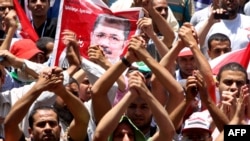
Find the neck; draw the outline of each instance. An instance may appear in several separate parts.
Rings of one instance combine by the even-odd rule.
[[[33,25],[37,28],[41,26],[47,19],[47,16],[33,16]]]
[[[237,17],[237,14],[232,14],[234,15],[229,15],[229,19],[233,20],[234,19]]]
[[[188,75],[184,74],[180,69],[180,74],[182,79],[187,79]]]

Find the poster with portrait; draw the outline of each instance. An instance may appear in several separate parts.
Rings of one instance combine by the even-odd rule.
[[[58,21],[58,25],[55,42],[55,48],[53,54],[54,57],[53,64],[59,66],[62,56],[65,47],[61,40],[62,36],[61,34],[63,30],[67,29],[71,30],[75,32],[79,43],[80,53],[84,58],[88,59],[87,51],[89,46],[95,44],[101,45],[104,52],[105,56],[112,60],[120,56],[121,53],[125,50],[126,46],[126,41],[130,39],[131,36],[139,32],[136,23],[139,18],[143,16],[142,9],[138,7],[136,8],[131,8],[124,11],[112,12],[105,3],[101,0],[62,0],[61,2],[59,16]]]

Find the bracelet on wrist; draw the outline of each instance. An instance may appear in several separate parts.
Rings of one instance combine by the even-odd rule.
[[[125,66],[130,67],[131,65],[131,63],[123,56],[122,55],[121,60],[122,62]]]

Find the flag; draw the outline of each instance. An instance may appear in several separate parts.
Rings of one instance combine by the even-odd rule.
[[[14,5],[19,21],[21,25],[21,29],[20,34],[22,37],[22,38],[29,39],[33,40],[35,43],[38,39],[38,36],[31,24],[29,20],[28,19],[27,15],[26,15],[18,1],[19,0],[15,0],[13,1]]]
[[[250,43],[248,43],[248,44],[245,48],[233,51],[222,55],[210,61],[210,65],[212,69],[214,75],[217,75],[219,71],[220,68],[224,65],[231,62],[236,62],[241,64],[247,71],[248,75],[248,80],[250,77],[250,67],[249,63],[250,57]]]

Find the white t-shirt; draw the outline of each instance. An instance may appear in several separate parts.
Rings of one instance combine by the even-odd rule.
[[[245,48],[250,40],[250,16],[248,16],[241,14],[237,14],[237,16],[235,19],[231,20],[222,20],[219,22],[214,24],[210,29],[207,35],[205,40],[205,44],[201,46],[204,50],[204,54],[205,52],[207,57],[207,52],[206,50],[208,49],[207,44],[208,39],[212,34],[217,33],[221,33],[226,35],[230,38],[232,51],[235,50]],[[200,23],[195,27],[198,32],[204,24],[205,21]]]

